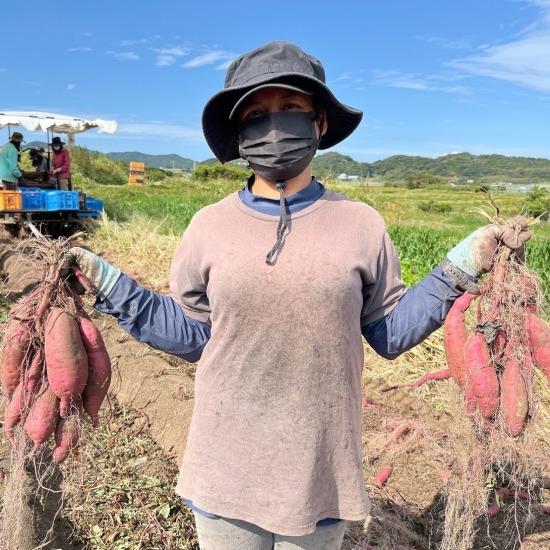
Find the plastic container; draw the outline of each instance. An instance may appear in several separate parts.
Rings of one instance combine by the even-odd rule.
[[[49,211],[68,210],[79,210],[79,193],[76,191],[68,191],[56,190],[54,191],[49,191],[45,192],[45,209]]]
[[[86,209],[96,211],[100,213],[103,212],[104,208],[104,201],[90,197],[86,197]]]
[[[22,209],[30,211],[43,210],[45,209],[45,193],[40,191],[32,190],[24,190],[21,192],[22,198]]]
[[[0,210],[4,211],[8,210],[17,211],[22,209],[22,193],[18,191],[12,191],[0,190]]]

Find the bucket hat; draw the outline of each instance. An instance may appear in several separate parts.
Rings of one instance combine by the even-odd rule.
[[[51,146],[58,145],[65,145],[65,142],[58,136],[56,136],[52,138],[52,142],[50,144]]]
[[[231,63],[226,74],[224,88],[213,96],[205,105],[202,116],[203,133],[216,158],[223,163],[239,158],[238,141],[238,121],[235,115],[244,99],[259,89],[270,86],[282,87],[312,95],[314,103],[326,110],[328,130],[320,139],[319,149],[326,149],[340,142],[353,132],[360,123],[363,113],[340,102],[327,86],[324,68],[319,60],[305,52],[297,45],[284,41],[274,41],[240,56]]]
[[[20,142],[24,141],[23,138],[23,134],[17,131],[16,131],[11,134],[11,140]]]

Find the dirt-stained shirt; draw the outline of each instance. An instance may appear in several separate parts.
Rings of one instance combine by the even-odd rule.
[[[185,453],[176,491],[195,505],[216,515],[245,520],[277,534],[297,536],[313,532],[318,521],[328,517],[357,520],[368,516],[369,504],[363,481],[361,438],[361,373],[364,362],[361,327],[388,314],[405,291],[396,254],[380,215],[367,205],[327,191],[316,202],[292,215],[290,229],[274,266],[266,264],[265,255],[274,242],[279,217],[258,212],[243,203],[236,193],[199,211],[192,220],[172,260],[170,292],[190,318],[211,323],[212,329],[196,373],[195,404]]]

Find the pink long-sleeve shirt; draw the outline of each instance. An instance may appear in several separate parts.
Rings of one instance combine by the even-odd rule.
[[[52,168],[53,170],[61,168],[61,171],[57,174],[56,174],[59,179],[70,179],[71,161],[69,152],[67,149],[63,149],[58,152],[54,152],[52,163]]]

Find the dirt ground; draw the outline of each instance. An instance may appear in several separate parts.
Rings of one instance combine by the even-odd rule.
[[[444,492],[446,469],[438,450],[453,422],[453,418],[433,406],[433,401],[425,399],[425,394],[412,391],[381,393],[382,383],[376,367],[382,360],[367,351],[364,379],[364,429],[363,433],[365,481],[372,499],[372,516],[366,524],[351,524],[344,543],[344,550],[391,549],[403,550],[412,549],[425,550],[438,548],[444,517]],[[128,440],[144,437],[142,448],[157,458],[162,466],[145,472],[146,476],[161,480],[165,491],[171,491],[184,448],[193,407],[193,384],[194,366],[139,344],[118,327],[114,319],[94,313],[94,320],[102,330],[115,370],[111,407],[104,412],[105,428],[98,435],[101,445],[112,445],[114,450],[123,434]],[[112,507],[105,505],[104,512],[94,500],[94,515],[82,512],[86,499],[72,491],[67,496],[66,505],[70,513],[57,515],[54,524],[54,539],[45,547],[50,549],[157,548],[197,548],[192,536],[175,543],[164,523],[158,527],[172,542],[157,546],[117,546],[115,537],[102,526],[111,525],[105,515],[112,513]],[[52,523],[59,501],[52,497],[43,503],[29,498],[27,529],[20,550],[30,549],[44,534]],[[500,514],[488,523],[485,518],[480,518],[474,550],[511,548],[511,539],[500,523],[506,521],[506,514]],[[529,524],[520,544],[523,550],[550,550],[550,516],[537,515]],[[0,271],[12,281],[23,281],[21,291],[32,282],[32,272],[12,255],[10,242],[0,241]],[[98,478],[97,483],[126,486],[130,473],[109,467],[110,482]],[[392,475],[384,488],[380,489],[373,484],[373,476],[387,463],[393,466]],[[184,518],[189,521],[189,514],[174,499],[169,502],[167,520]],[[387,445],[393,429],[406,423],[408,428],[397,446]],[[56,489],[63,487],[63,471],[47,480]],[[8,452],[5,446],[0,450],[2,472],[6,472]],[[138,444],[133,459],[138,470],[143,467]],[[35,494],[32,472],[28,472],[28,495]],[[546,490],[545,501],[550,503],[550,491]],[[135,497],[139,502],[148,495],[142,494]],[[110,499],[122,498],[110,492]],[[145,519],[147,525],[153,520]]]

